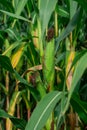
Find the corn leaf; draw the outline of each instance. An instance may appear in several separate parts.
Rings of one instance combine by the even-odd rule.
[[[22,129],[20,130],[24,130],[26,123],[26,121],[22,119],[19,119],[6,113],[4,110],[0,109],[0,118],[9,118],[16,127],[17,128]]]
[[[76,1],[70,0],[70,19],[72,19],[72,18],[76,12],[77,11],[77,7],[78,5]]]
[[[13,54],[11,62],[14,69],[16,67],[19,62],[24,50],[24,46],[23,45]]]
[[[35,130],[41,130],[44,126],[47,120],[51,113],[57,102],[59,102],[59,101],[61,98],[61,92],[56,91],[52,91],[54,92],[51,92],[44,97],[38,104],[31,117],[26,126],[25,130],[30,130],[28,129]]]
[[[14,18],[28,22],[32,22],[31,21],[23,17],[13,13],[2,10],[0,10],[0,12],[4,13],[9,16]]]
[[[86,123],[87,123],[87,102],[82,101],[77,94],[74,93],[72,96],[71,101],[71,105],[72,105],[74,110],[78,113],[79,117]]]
[[[20,37],[18,37],[14,31],[15,30],[13,30],[10,28],[6,29],[5,32],[7,32],[9,36],[14,38],[18,41],[20,41]]]
[[[11,72],[12,74],[14,71],[9,58],[7,56],[1,55],[0,56],[0,65],[5,69]]]
[[[32,86],[30,85],[28,81],[21,77],[15,69],[14,71],[14,75],[16,78],[20,83],[24,84],[24,87],[28,88],[31,92],[31,93],[37,102],[39,99],[37,95],[39,95],[38,91]]]
[[[87,11],[87,0],[73,0],[76,1],[82,6],[85,11]]]
[[[19,41],[15,42],[8,47],[2,54],[4,55],[8,55],[6,54],[11,51],[17,47],[18,47],[22,45],[22,42],[21,41],[17,42]]]
[[[8,110],[8,114],[12,115],[13,117],[15,110],[16,105],[17,103],[19,95],[20,97],[20,92],[14,92],[12,96]],[[12,122],[8,119],[6,120],[6,124],[9,130],[10,129],[12,128]]]
[[[25,6],[26,5],[28,0],[20,0],[17,5],[16,11],[15,14],[19,16],[23,10]]]
[[[74,71],[74,65],[73,67],[70,71],[70,69],[75,56],[75,51],[70,51],[68,52],[68,56],[66,55],[67,62],[66,65],[66,76],[67,78],[66,79],[67,89],[70,90],[72,79]],[[67,53],[66,52],[66,54],[67,54]]]
[[[56,10],[59,16],[60,15],[62,17],[69,18],[69,13],[66,9],[61,6],[56,6]]]
[[[57,1],[58,0],[40,0],[40,9],[39,10],[40,14],[40,18],[42,30],[42,37],[47,26],[53,11],[54,11]]]
[[[76,67],[75,70],[72,81],[71,88],[69,95],[69,99],[70,98],[77,84],[84,72],[87,67],[87,59],[86,61],[87,55],[87,51],[80,59],[78,62]]]
[[[65,108],[64,109],[64,113],[65,113],[69,105],[70,100],[75,88],[76,88],[77,83],[78,83],[82,76],[84,72],[87,67],[87,59],[86,61],[87,57],[87,51],[80,59],[77,64],[75,69],[74,74],[73,76],[71,85],[68,97],[68,100]]]
[[[72,19],[69,23],[66,28],[62,33],[56,40],[56,46],[55,53],[56,53],[59,46],[59,43],[67,37],[70,33],[71,32],[74,30],[80,19],[82,12],[83,11],[79,8],[75,14]]]
[[[16,105],[18,100],[17,100],[21,93],[22,92],[17,92],[15,91],[12,96],[9,107],[8,112],[10,115],[13,115],[15,111],[15,105]]]
[[[0,6],[1,4],[3,8],[4,6],[7,10],[12,11],[13,11],[13,7],[12,6],[11,1],[3,0],[4,1],[0,0]]]

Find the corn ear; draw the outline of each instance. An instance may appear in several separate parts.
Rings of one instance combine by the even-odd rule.
[[[53,88],[54,78],[55,67],[54,60],[54,39],[53,39],[47,43],[44,53],[43,62],[43,71],[45,82],[46,82],[49,89],[50,90],[54,89]]]

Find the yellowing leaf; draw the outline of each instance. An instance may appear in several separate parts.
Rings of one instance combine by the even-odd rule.
[[[11,62],[13,67],[14,69],[17,65],[21,57],[23,52],[24,46],[20,47],[17,51],[12,57],[12,58]]]
[[[70,70],[73,61],[75,56],[75,51],[72,51],[70,53],[67,61],[67,66],[66,66],[66,77],[68,78],[66,79],[67,89],[70,90],[71,82],[72,82],[73,72],[74,72],[74,67]],[[70,71],[70,72],[69,72]],[[68,75],[68,76],[67,76]]]
[[[20,92],[14,92],[14,93],[10,102],[9,111],[8,109],[8,114],[12,115],[13,116],[15,111],[15,107],[19,96],[20,96]],[[12,123],[9,118],[8,120],[7,118],[6,123],[7,128],[6,126],[7,130],[12,130]]]

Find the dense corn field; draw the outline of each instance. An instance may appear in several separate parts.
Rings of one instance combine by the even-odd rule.
[[[0,0],[0,130],[87,130],[87,0]]]

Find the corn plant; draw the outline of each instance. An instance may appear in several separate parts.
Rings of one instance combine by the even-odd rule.
[[[87,98],[86,94],[87,90],[87,81],[86,77],[87,71],[87,49],[87,40],[86,42],[87,34],[86,29],[87,11],[86,4],[87,6],[87,1],[75,0],[37,0],[4,0],[2,1],[0,0],[0,61],[0,130],[15,130],[17,129],[26,130],[78,130],[85,129],[87,124]]]

